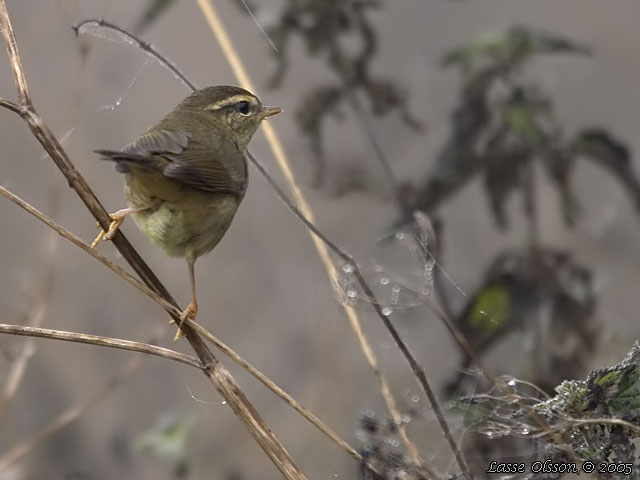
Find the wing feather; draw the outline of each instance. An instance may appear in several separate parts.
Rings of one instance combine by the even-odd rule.
[[[241,195],[246,190],[247,178],[246,164],[240,151],[230,156],[226,153],[222,159],[219,154],[191,140],[190,136],[183,132],[168,130],[153,130],[146,133],[120,151],[96,150],[104,159],[116,162],[116,169],[121,172],[129,171],[131,166],[160,172],[168,178],[200,190],[211,192]]]

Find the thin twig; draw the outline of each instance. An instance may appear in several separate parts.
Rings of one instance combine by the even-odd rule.
[[[469,475],[469,470],[460,449],[456,443],[446,420],[443,414],[436,396],[428,380],[424,371],[415,358],[395,327],[383,312],[379,302],[362,274],[357,262],[353,258],[325,236],[315,226],[297,207],[290,202],[280,187],[264,169],[262,165],[254,159],[250,152],[246,151],[244,155],[263,175],[269,182],[272,188],[280,199],[307,227],[312,233],[318,237],[339,257],[347,264],[352,266],[354,276],[387,330],[410,366],[413,373],[428,399],[435,414],[446,439],[456,458],[457,462],[463,473]]]
[[[45,338],[70,342],[87,344],[144,353],[164,358],[186,364],[201,369],[204,367],[197,358],[165,348],[145,343],[109,337],[100,336],[89,334],[17,325],[0,324],[0,334],[6,334]]]
[[[434,271],[433,284],[435,294],[439,300],[439,304],[447,318],[451,319],[455,318],[455,314],[451,304],[450,296],[445,287],[444,280],[445,274],[438,261],[437,267]],[[444,234],[444,228],[443,223],[437,218],[433,218],[434,231],[436,236],[436,243],[438,246],[437,258],[444,258],[443,248],[444,242],[442,241]]]
[[[19,206],[65,238],[99,261],[129,283],[167,310],[171,310],[179,316],[180,310],[148,287],[112,261],[71,232],[19,197],[4,187],[0,186],[0,194],[14,203]]]
[[[186,86],[192,90],[196,90],[196,86],[171,62],[157,51],[150,43],[143,41],[131,33],[115,24],[109,22],[103,19],[86,19],[71,27],[72,28],[77,37],[82,33],[80,29],[89,24],[95,24],[101,27],[105,27],[113,30],[136,43],[142,50],[147,52],[157,59],[162,58],[164,66],[168,67]]]
[[[229,347],[220,340],[197,323],[193,322],[194,329],[214,344],[230,358],[243,367],[294,408],[354,458],[358,461],[362,461],[362,457],[349,445],[314,415],[303,407],[273,382],[256,369]],[[161,305],[167,307],[167,302],[143,284],[92,248],[63,227],[47,217],[41,212],[4,188],[0,186],[0,194],[6,197],[32,214],[52,229],[82,248],[100,261],[109,268]],[[169,304],[168,308],[173,308]]]
[[[417,449],[408,437],[404,426],[401,421],[401,416],[392,395],[389,387],[381,372],[376,358],[372,348],[365,335],[356,311],[352,307],[345,305],[345,310],[349,320],[360,342],[361,347],[374,374],[379,383],[383,397],[393,418],[397,425],[401,437],[415,462],[421,464],[423,463]],[[75,34],[82,34],[80,30],[83,25],[89,23],[94,23],[105,28],[112,28],[116,31],[124,34],[136,43],[144,51],[152,56],[164,66],[168,68],[175,74],[183,77],[182,73],[177,70],[174,64],[147,43],[131,33],[109,22],[99,19],[87,19],[74,27]],[[329,265],[328,272],[333,279],[337,273],[330,259],[325,245],[322,245],[322,240],[311,236],[323,260],[329,262],[324,265]],[[276,142],[272,147],[283,156],[282,148],[275,136]],[[260,170],[263,175],[269,175],[266,171]],[[293,180],[292,174],[290,170],[288,172]],[[306,214],[311,215],[308,208]],[[249,85],[248,89],[254,88]]]
[[[565,443],[561,437],[557,435],[536,410],[527,404],[515,394],[487,368],[483,364],[475,350],[455,323],[449,318],[436,301],[429,297],[424,297],[415,292],[417,297],[427,306],[446,327],[459,345],[465,352],[478,366],[481,370],[483,375],[508,398],[516,401],[520,408],[527,412],[527,416],[540,428],[551,436],[556,445],[561,445]],[[570,452],[573,457],[577,462],[577,458],[573,452]]]
[[[345,80],[345,88],[347,99],[351,106],[354,114],[365,136],[371,147],[374,156],[382,168],[388,181],[391,185],[391,190],[400,208],[400,214],[403,215],[408,209],[408,205],[401,194],[399,184],[391,166],[378,141],[364,109],[352,88],[349,87]]]
[[[0,106],[1,106],[10,110],[22,116],[24,113],[25,115],[25,109],[20,106],[17,104],[4,98],[0,97]]]
[[[619,418],[601,418],[583,419],[570,417],[564,418],[566,424],[562,425],[558,425],[551,427],[547,430],[535,435],[535,437],[549,434],[551,431],[556,432],[566,430],[573,430],[576,426],[587,425],[611,425],[620,426],[629,429],[637,435],[640,435],[640,427],[634,424]]]
[[[67,179],[70,185],[103,228],[108,229],[110,217],[87,183],[71,161],[55,136],[34,108],[29,95],[26,81],[5,0],[0,0],[0,28],[8,54],[18,93],[19,103],[22,109],[19,113],[28,124],[32,132]],[[187,325],[183,330],[187,339],[204,366],[203,371],[234,412],[285,478],[292,479],[302,479],[306,478],[283,446],[260,416],[228,371],[215,357],[200,337]],[[177,304],[168,291],[119,230],[112,240],[117,249],[141,278],[145,284],[178,309]],[[167,311],[175,321],[179,321],[179,317],[173,309]],[[11,106],[6,107],[16,112]]]
[[[472,476],[460,446],[455,441],[438,400],[426,376],[424,369],[419,365],[414,356],[382,310],[369,286],[366,282],[361,272],[352,259],[352,263],[355,267],[354,275],[361,286],[401,352],[409,364],[413,373],[428,399],[435,414],[444,436],[455,457],[457,463],[462,473],[471,478]],[[377,139],[363,107],[350,85],[350,79],[343,75],[343,81],[347,95],[347,100],[350,104],[355,117],[371,147],[375,158],[382,168],[391,186],[392,193],[401,218],[413,213],[412,208],[401,191],[399,184],[392,168]],[[424,265],[435,253],[429,252],[418,238],[419,233],[414,235]],[[330,45],[334,57],[339,58],[338,46],[334,39]]]
[[[360,319],[355,309],[345,304],[344,308],[350,323],[359,340],[361,348],[377,381],[386,405],[394,421],[397,425],[402,439],[414,461],[419,464],[424,466],[424,462],[420,456],[418,450],[409,438],[401,420],[401,416],[390,388],[379,367],[374,351],[364,333]],[[198,4],[203,14],[216,38],[240,85],[250,91],[256,91],[243,64],[239,57],[223,24],[212,3],[208,0],[198,0]],[[274,129],[268,122],[263,122],[263,131],[272,150],[278,164],[293,194],[302,214],[312,226],[315,221],[313,212],[297,184],[283,147]],[[339,275],[334,264],[331,259],[327,246],[320,237],[312,235],[312,240],[330,279],[335,280]],[[433,472],[429,473],[434,476]]]
[[[43,213],[0,185],[0,194],[12,201],[36,217],[56,232],[68,239],[98,260],[110,269],[164,307],[169,308],[174,308],[165,300],[129,274],[66,229],[47,217]],[[271,388],[269,384],[276,386],[273,382],[256,370],[236,353],[200,325],[194,324],[199,329],[206,333],[205,337],[220,348],[225,354],[235,361],[240,358],[239,364],[245,364],[249,366],[248,370],[252,375],[256,372],[265,378],[258,378]],[[309,420],[340,446],[347,445],[345,449],[350,454],[355,453],[354,459],[361,461],[361,456],[312,414],[304,410],[319,423]],[[58,338],[63,340],[76,341],[83,343],[92,343],[75,340],[64,338]],[[81,335],[63,331],[71,335]],[[34,334],[31,336],[47,336]],[[50,334],[49,338],[57,338]],[[201,369],[199,361],[197,365]],[[21,334],[28,335],[26,332]],[[3,333],[0,327],[0,333]],[[89,337],[100,338],[94,336]]]

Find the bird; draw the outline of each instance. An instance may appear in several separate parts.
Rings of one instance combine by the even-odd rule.
[[[185,257],[188,266],[191,289],[191,302],[181,313],[180,320],[195,319],[198,312],[195,272],[196,260],[216,247],[228,229],[245,194],[248,185],[247,166],[244,154],[252,137],[263,120],[282,111],[279,107],[264,106],[256,96],[244,89],[236,86],[218,85],[195,90],[160,121],[121,150],[96,150],[102,159],[114,162],[117,171],[124,174],[124,190],[127,207],[110,214],[111,223],[107,232],[103,230],[93,242],[94,248],[102,239],[111,240],[127,216],[131,216],[140,230],[172,257]],[[178,330],[177,338],[183,334]]]

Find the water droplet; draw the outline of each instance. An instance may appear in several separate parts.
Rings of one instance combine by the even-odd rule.
[[[395,234],[395,238],[398,240],[403,240],[405,237],[405,233],[403,232],[396,232]]]
[[[507,382],[507,385],[511,387],[515,387],[517,384],[517,383],[515,379],[512,379]]]
[[[385,277],[382,277],[380,280],[380,284],[382,285],[386,285],[389,284],[389,278]]]
[[[397,305],[399,300],[400,285],[394,285],[392,288],[391,302],[393,305]]]
[[[528,435],[530,432],[529,428],[525,427],[524,426],[521,430],[521,433],[524,435]]]
[[[411,401],[414,403],[418,403],[420,399],[419,400],[419,396],[415,395],[411,397]]]
[[[403,423],[407,424],[411,422],[411,417],[408,415],[403,415],[401,419]]]
[[[386,306],[381,309],[382,314],[386,316],[390,316],[393,312],[393,309],[390,307]]]
[[[342,271],[345,273],[350,274],[348,273],[353,273],[355,269],[353,265],[349,263],[345,263],[342,267]]]
[[[357,291],[353,290],[354,289],[350,289],[346,291],[347,296],[351,299],[354,299],[358,297]]]
[[[227,403],[226,399],[225,401],[222,401],[221,403],[222,405],[226,405]]]

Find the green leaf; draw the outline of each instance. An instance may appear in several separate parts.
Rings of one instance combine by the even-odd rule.
[[[142,450],[146,450],[151,452],[158,457],[179,461],[184,460],[187,450],[187,441],[190,433],[196,422],[194,418],[181,418],[172,416],[159,419],[157,424],[150,429],[139,436],[136,442],[137,447]]]

